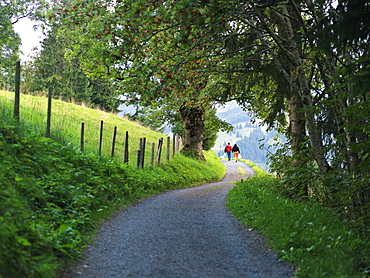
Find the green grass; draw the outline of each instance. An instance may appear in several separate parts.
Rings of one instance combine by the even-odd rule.
[[[114,127],[117,127],[116,141],[114,154],[114,158],[118,161],[122,161],[125,136],[127,131],[129,135],[129,164],[136,165],[137,157],[137,152],[139,148],[139,139],[145,137],[146,141],[145,165],[150,167],[151,161],[152,143],[155,143],[155,151],[157,151],[158,142],[160,138],[164,138],[161,161],[164,161],[166,157],[167,136],[143,127],[139,124],[120,117],[114,114],[103,112],[105,111],[95,110],[71,103],[67,103],[59,100],[52,100],[51,127],[51,138],[56,141],[63,144],[70,144],[78,148],[80,147],[81,124],[83,121],[85,128],[85,152],[90,152],[98,155],[99,147],[100,129],[101,121],[103,121],[103,131],[102,156],[111,157],[112,147],[112,143]],[[20,101],[20,124],[33,130],[41,135],[45,135],[46,130],[47,98],[21,94]],[[12,117],[13,111],[14,93],[2,91],[0,89],[0,117]]]
[[[238,183],[228,194],[227,206],[232,212],[234,216],[247,226],[254,229],[267,238],[268,244],[278,253],[280,257],[289,261],[296,270],[296,274],[300,277],[366,277],[360,272],[360,264],[369,259],[364,250],[370,246],[344,226],[335,213],[317,205],[306,203],[299,203],[285,197],[277,190],[276,180],[272,175],[259,171],[256,176]]]
[[[225,167],[219,160],[214,152],[205,152],[206,162],[191,159],[177,153],[169,161],[165,160],[160,166],[137,169],[136,165],[120,163],[120,160],[110,159],[108,155],[99,157],[93,151],[79,152],[78,143],[65,143],[69,140],[73,140],[75,131],[81,120],[94,122],[103,118],[110,127],[123,122],[130,132],[132,140],[146,136],[155,140],[164,135],[146,129],[128,121],[124,121],[118,117],[104,112],[87,109],[70,104],[55,101],[60,107],[56,109],[54,115],[59,111],[58,121],[64,124],[56,125],[60,130],[60,142],[40,136],[44,126],[38,103],[44,101],[36,97],[22,96],[23,103],[28,102],[21,109],[21,125],[16,124],[11,116],[12,109],[5,97],[0,96],[1,113],[0,124],[0,248],[0,277],[58,277],[65,266],[76,260],[87,245],[101,223],[112,215],[117,209],[147,197],[171,189],[188,187],[219,180],[225,173]],[[8,97],[10,93],[2,93]]]

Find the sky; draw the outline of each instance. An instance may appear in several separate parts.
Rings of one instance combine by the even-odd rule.
[[[35,31],[32,27],[37,24],[37,22],[29,20],[28,18],[22,18],[16,23],[14,25],[15,32],[17,32],[20,36],[22,41],[21,50],[21,51],[25,54],[21,56],[21,61],[26,61],[30,60],[29,55],[34,47],[39,47],[40,45],[40,41],[42,37],[42,33],[41,28],[39,28]]]

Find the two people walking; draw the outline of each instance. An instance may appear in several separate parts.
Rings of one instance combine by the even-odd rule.
[[[237,162],[239,158],[240,150],[238,146],[236,145],[238,144],[234,144],[233,148],[229,142],[225,147],[225,152],[227,155],[228,161],[232,160],[231,159],[231,153],[235,154],[234,155],[235,160],[236,158],[236,162]]]

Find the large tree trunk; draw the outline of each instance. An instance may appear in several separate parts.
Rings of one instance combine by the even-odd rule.
[[[293,94],[288,102],[289,107],[290,137],[292,153],[294,155],[298,155],[302,150],[306,132],[304,114],[303,112],[300,112],[303,106],[302,101],[299,95]],[[294,163],[300,162],[295,158]]]
[[[275,34],[271,34],[279,45],[283,53],[290,62],[292,67],[295,67],[296,72],[291,74],[291,76],[287,76],[287,80],[291,86],[292,90],[295,94],[300,96],[304,109],[306,124],[314,157],[321,171],[326,172],[330,171],[331,168],[324,154],[321,134],[315,122],[315,116],[312,110],[313,105],[309,82],[306,76],[304,68],[301,65],[301,49],[302,47],[295,36],[299,30],[299,21],[290,20],[296,16],[292,5],[287,5],[282,7],[282,11],[285,16],[278,14],[277,15],[280,20],[279,29],[286,39],[285,45],[277,38]]]
[[[202,150],[203,150],[203,141],[204,125],[204,121],[205,111],[198,107],[192,107],[182,106],[179,111],[181,116],[185,131],[185,136],[182,151],[192,156],[195,156],[203,160],[205,160]]]
[[[306,132],[304,114],[301,110],[303,106],[302,101],[300,96],[296,94],[293,94],[288,101],[289,111],[289,118],[290,126],[289,124],[290,140],[291,150],[294,158],[293,161],[294,166],[298,168],[303,167],[306,162],[306,159],[304,159],[304,154],[306,153],[305,136]],[[298,193],[303,196],[308,196],[309,192],[308,184],[304,182],[298,189]]]

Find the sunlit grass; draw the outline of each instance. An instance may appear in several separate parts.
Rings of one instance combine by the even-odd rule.
[[[150,165],[152,153],[152,144],[155,143],[155,155],[157,152],[159,138],[163,138],[163,146],[161,156],[161,161],[166,160],[167,142],[167,136],[163,134],[144,128],[139,124],[111,113],[107,113],[103,111],[90,109],[82,106],[53,99],[52,102],[51,127],[51,138],[63,144],[69,143],[80,149],[81,139],[81,126],[84,122],[84,151],[98,154],[99,150],[101,120],[103,123],[102,155],[108,157],[112,155],[112,147],[114,128],[117,127],[116,140],[114,154],[114,158],[118,161],[123,161],[124,147],[126,132],[128,132],[129,144],[129,164],[136,165],[138,151],[140,143],[139,138],[146,138],[145,166]],[[21,95],[20,102],[20,124],[29,127],[43,135],[46,133],[47,98],[28,95]],[[0,101],[1,113],[9,113],[13,111],[14,93],[2,91],[0,91]],[[172,156],[172,137],[170,152]]]

